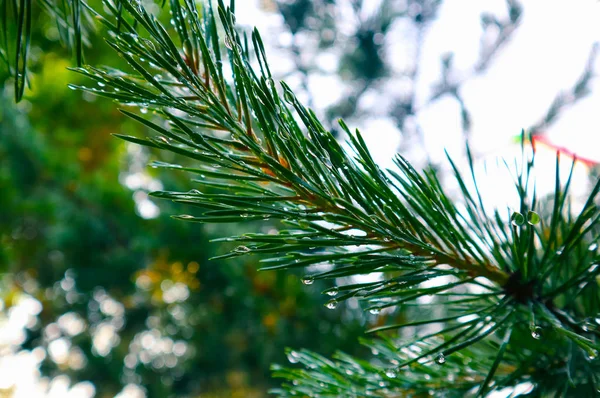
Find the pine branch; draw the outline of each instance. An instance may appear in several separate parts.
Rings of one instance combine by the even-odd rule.
[[[339,353],[335,363],[311,353],[291,357],[313,370],[275,368],[276,375],[298,381],[279,389],[278,394],[334,395],[375,394],[386,397],[407,389],[417,395],[433,389],[459,395],[475,388],[482,394],[491,388],[497,389],[531,379],[547,380],[548,391],[564,388],[596,388],[598,329],[594,324],[600,304],[596,247],[599,236],[600,210],[596,204],[600,183],[596,184],[579,214],[573,216],[568,203],[570,179],[561,184],[558,157],[553,207],[545,214],[537,199],[532,175],[536,154],[527,152],[523,133],[523,161],[512,171],[520,201],[512,211],[488,210],[478,188],[472,157],[469,152],[469,179],[449,157],[462,196],[457,199],[447,195],[433,170],[417,171],[400,155],[395,158],[395,170],[382,170],[373,160],[361,136],[339,121],[349,141],[341,145],[282,81],[279,91],[271,75],[260,35],[255,30],[249,35],[236,31],[233,6],[198,9],[192,0],[170,2],[174,26],[170,29],[137,3],[105,1],[109,15],[95,14],[109,31],[108,43],[131,65],[131,72],[88,66],[74,69],[97,83],[98,87],[75,87],[139,109],[140,113],[121,111],[153,131],[150,139],[120,135],[125,140],[177,154],[181,164],[153,163],[154,167],[180,170],[193,174],[196,188],[188,192],[154,192],[154,196],[199,207],[203,213],[176,216],[183,220],[204,223],[221,223],[270,220],[282,223],[278,234],[250,233],[223,239],[239,246],[222,258],[252,254],[260,256],[264,270],[308,268],[304,283],[309,284],[316,279],[336,279],[380,272],[384,276],[372,282],[341,284],[324,292],[333,298],[326,306],[333,308],[346,299],[359,298],[372,313],[396,314],[396,320],[372,330],[382,337],[364,343],[386,353],[384,361],[365,362]],[[473,375],[462,360],[481,360]],[[416,337],[406,340],[396,337],[403,330],[411,330]],[[433,305],[428,311],[422,301],[430,297]],[[579,373],[565,377],[564,369],[574,369]],[[444,368],[428,366],[435,361]],[[326,263],[327,269],[311,266]]]
[[[305,107],[300,104],[287,86],[283,85],[285,100],[292,106],[304,123],[308,136],[304,136],[292,113],[274,89],[258,34],[252,36],[263,69],[259,78],[240,65],[248,66],[240,37],[230,30],[224,42],[230,43],[231,64],[236,80],[231,88],[217,68],[217,62],[204,58],[206,70],[201,80],[185,54],[181,54],[157,21],[143,11],[125,5],[141,24],[157,35],[157,44],[178,63],[179,71],[168,64],[150,42],[132,43],[133,29],[109,42],[140,74],[129,79],[119,73],[91,68],[78,69],[105,87],[113,87],[120,91],[91,88],[83,89],[124,102],[152,108],[172,123],[174,130],[170,131],[155,123],[127,113],[167,137],[161,140],[135,141],[166,149],[214,164],[194,171],[209,174],[231,183],[231,189],[239,185],[253,194],[225,194],[205,195],[198,192],[181,193],[163,192],[155,195],[174,200],[202,204],[214,209],[201,217],[181,216],[188,220],[206,222],[229,222],[262,217],[285,219],[293,224],[302,218],[314,232],[307,245],[313,245],[317,237],[350,239],[340,246],[379,245],[378,254],[404,249],[430,263],[450,265],[473,276],[484,276],[500,284],[508,280],[506,273],[491,264],[478,249],[464,222],[457,230],[458,213],[433,174],[422,177],[400,156],[395,160],[405,176],[392,172],[392,179],[375,165],[359,133],[352,134],[344,123],[340,125],[348,133],[357,158],[353,160]],[[173,75],[177,81],[161,82],[140,64],[139,57]],[[209,56],[209,41],[200,36],[197,44],[187,51],[196,62],[201,52]],[[230,132],[231,136],[225,140],[193,130],[198,124],[205,129]],[[332,231],[316,227],[315,221],[326,221],[337,225]],[[189,43],[188,31],[185,27],[179,32],[182,42]],[[314,255],[303,264],[322,262],[323,258]],[[253,244],[259,242],[245,235],[238,241]],[[284,239],[270,243],[280,245],[282,253],[287,251]],[[167,106],[186,113],[187,118],[168,111]],[[351,230],[361,234],[351,239],[342,232]],[[214,54],[221,52],[212,42]],[[175,85],[184,86],[179,90],[172,90]],[[285,267],[285,261],[280,261],[278,267]],[[139,77],[146,78],[146,83],[139,82]],[[181,95],[188,90],[193,96]],[[434,185],[428,188],[426,178]],[[266,201],[270,202],[270,208],[263,206]],[[257,133],[265,143],[261,146]],[[196,12],[188,5],[187,12]],[[157,167],[172,167],[156,163]],[[444,233],[437,231],[442,226]]]
[[[1,32],[0,57],[6,65],[8,71],[15,79],[14,87],[15,93],[15,98],[17,102],[22,98],[26,81],[27,63],[31,32],[32,6],[31,0],[0,0],[0,18],[2,27]]]
[[[33,0],[0,0],[0,60],[4,65],[9,76],[13,77],[15,101],[19,103],[25,92],[25,87],[29,84],[28,75],[29,51],[34,30],[32,19],[35,13]],[[52,17],[56,24],[61,41],[74,51],[76,63],[79,67],[84,63],[83,54],[83,46],[89,44],[89,32],[93,31],[95,24],[91,19],[86,4],[80,0],[59,1],[47,0],[39,0],[40,7]]]

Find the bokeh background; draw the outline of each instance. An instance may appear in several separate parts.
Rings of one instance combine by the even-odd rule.
[[[110,134],[144,135],[143,127],[124,117],[110,101],[67,89],[67,83],[83,84],[78,75],[67,70],[74,58],[64,45],[69,39],[39,5],[35,8],[30,87],[23,102],[14,105],[11,79],[0,68],[0,279],[0,397],[122,397],[262,397],[277,383],[269,378],[269,365],[286,361],[284,347],[308,348],[326,355],[338,350],[366,357],[356,342],[368,325],[384,322],[383,315],[366,314],[352,300],[332,311],[325,308],[327,285],[317,282],[308,286],[301,283],[302,273],[260,273],[253,257],[222,261],[208,260],[231,249],[227,243],[210,243],[211,239],[258,229],[270,230],[278,226],[267,222],[241,225],[193,225],[171,219],[169,215],[185,213],[185,207],[149,199],[147,193],[157,189],[190,190],[190,176],[179,173],[159,173],[145,166],[152,159],[169,160],[169,156],[117,140]],[[419,167],[430,165],[445,173],[444,150],[460,160],[469,141],[477,162],[492,175],[483,186],[497,202],[506,201],[502,180],[493,167],[497,155],[513,156],[520,150],[516,138],[523,128],[539,137],[539,154],[546,152],[550,166],[556,149],[586,158],[577,164],[576,183],[583,191],[591,178],[597,178],[600,155],[600,89],[595,75],[599,69],[595,43],[600,40],[600,3],[594,0],[563,2],[500,0],[237,0],[237,20],[242,30],[257,26],[263,35],[273,70],[335,131],[338,117],[362,131],[381,166],[390,166],[393,153],[400,152]],[[102,30],[91,32],[85,55],[87,64],[123,67],[122,60],[102,41]]]

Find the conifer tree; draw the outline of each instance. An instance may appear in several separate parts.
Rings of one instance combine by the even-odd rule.
[[[359,132],[339,121],[347,141],[342,145],[298,99],[286,83],[274,81],[259,32],[244,34],[235,29],[235,2],[199,8],[193,0],[170,0],[171,22],[178,35],[171,38],[164,24],[138,1],[104,1],[104,10],[86,9],[108,29],[107,43],[131,66],[126,70],[92,66],[73,68],[93,81],[93,86],[75,88],[115,100],[125,108],[120,111],[155,132],[151,137],[117,136],[125,140],[176,154],[179,163],[152,162],[152,167],[188,172],[193,179],[188,192],[154,192],[153,196],[198,207],[197,213],[174,216],[187,222],[216,223],[280,220],[278,233],[250,232],[221,240],[238,244],[236,249],[220,258],[259,255],[265,271],[305,268],[307,286],[317,279],[350,280],[355,276],[379,273],[383,276],[375,281],[340,284],[323,292],[332,298],[326,305],[333,310],[349,299],[357,299],[370,314],[387,314],[385,324],[367,331],[368,336],[360,341],[372,354],[357,358],[338,352],[332,359],[301,349],[288,351],[289,366],[273,365],[273,375],[284,380],[276,395],[322,397],[485,396],[494,391],[527,385],[533,396],[595,396],[600,394],[600,273],[598,247],[600,212],[598,205],[599,179],[580,206],[570,196],[572,170],[565,180],[559,171],[566,163],[557,153],[554,191],[550,198],[538,198],[535,187],[536,155],[525,145],[527,134],[522,132],[522,159],[506,169],[513,175],[518,201],[509,208],[492,209],[480,193],[473,162],[468,148],[469,168],[464,171],[448,157],[461,197],[447,194],[434,170],[417,171],[400,155],[395,156],[395,169],[383,170],[373,160]]]

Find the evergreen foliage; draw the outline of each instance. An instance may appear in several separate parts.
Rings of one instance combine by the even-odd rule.
[[[103,12],[89,9],[108,31],[108,43],[129,63],[129,70],[84,66],[73,69],[93,81],[94,87],[72,86],[140,110],[120,110],[156,133],[150,137],[118,136],[124,140],[177,154],[180,163],[153,162],[152,167],[184,171],[193,175],[194,189],[186,192],[156,191],[153,196],[196,207],[199,211],[175,217],[190,222],[210,223],[279,220],[281,226],[277,234],[253,232],[221,239],[239,245],[230,253],[216,258],[259,255],[263,270],[307,269],[303,283],[381,273],[382,278],[369,282],[341,284],[323,292],[331,297],[326,306],[332,309],[353,297],[374,315],[388,313],[390,321],[367,332],[377,335],[360,341],[374,353],[370,360],[337,353],[332,360],[307,350],[287,351],[292,366],[273,366],[274,375],[285,380],[274,393],[283,396],[480,396],[528,382],[535,396],[595,396],[600,392],[600,273],[598,249],[600,210],[597,205],[600,179],[580,206],[570,197],[571,174],[564,182],[560,177],[561,159],[557,154],[554,196],[540,200],[535,191],[535,157],[525,146],[526,134],[522,134],[523,159],[506,169],[513,174],[519,201],[510,209],[490,209],[480,194],[471,155],[468,170],[462,170],[449,158],[453,176],[461,190],[459,199],[447,194],[434,170],[417,171],[399,154],[395,159],[396,169],[382,170],[373,160],[360,134],[339,121],[348,141],[341,145],[283,81],[278,88],[271,74],[259,32],[241,33],[235,28],[234,3],[200,8],[191,0],[169,1],[176,38],[170,36],[165,26],[139,2],[105,0]]]

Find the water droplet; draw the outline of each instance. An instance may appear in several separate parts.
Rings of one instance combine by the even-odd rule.
[[[380,308],[372,308],[369,310],[370,314],[377,315],[380,313]]]
[[[591,360],[595,360],[598,356],[598,351],[592,349],[591,351],[588,351],[587,356],[588,359]]]
[[[289,103],[292,104],[294,103],[294,95],[289,89],[285,89],[284,94],[284,100]]]
[[[234,251],[238,253],[246,253],[252,251],[246,246],[237,246]]]
[[[140,111],[142,114],[146,114],[148,111],[148,109],[144,107],[142,107],[141,109],[140,107]]]
[[[440,364],[444,364],[446,362],[446,358],[444,354],[442,353],[441,353],[437,356],[436,361],[436,363]]]
[[[229,36],[225,36],[224,43],[226,47],[230,50],[233,50],[233,44],[231,38]]]
[[[517,212],[513,212],[513,213],[511,216],[511,222],[513,226],[520,226],[524,225],[525,221],[525,218],[521,213]]]
[[[531,330],[531,336],[535,339],[540,339],[542,334],[542,328],[538,326],[534,326]]]
[[[379,353],[379,351],[377,349],[373,348],[371,350],[372,355],[378,355]]]
[[[556,252],[556,256],[557,255],[559,256],[563,254],[563,250],[557,250]]]
[[[540,221],[540,217],[536,212],[530,211],[529,211],[527,215],[527,221],[530,225],[534,225],[539,223]]]
[[[332,297],[337,295],[339,292],[338,288],[333,288],[326,292],[327,295],[332,296]]]
[[[385,371],[385,375],[390,378],[395,378],[397,377],[397,373],[396,369],[390,368]]]
[[[302,278],[302,283],[305,285],[310,285],[314,283],[314,278],[310,276],[309,276]]]
[[[596,243],[592,243],[588,248],[589,251],[596,251],[598,247],[598,244]]]
[[[332,300],[326,303],[326,307],[329,309],[335,309],[337,306],[338,302],[336,300]]]
[[[396,284],[391,286],[390,287],[391,291],[393,292],[397,292],[401,290],[401,284]]]
[[[105,87],[105,83],[101,82],[97,82],[97,85],[100,87]]]
[[[300,358],[300,355],[295,351],[290,351],[287,356],[289,362],[294,364],[299,362]]]

